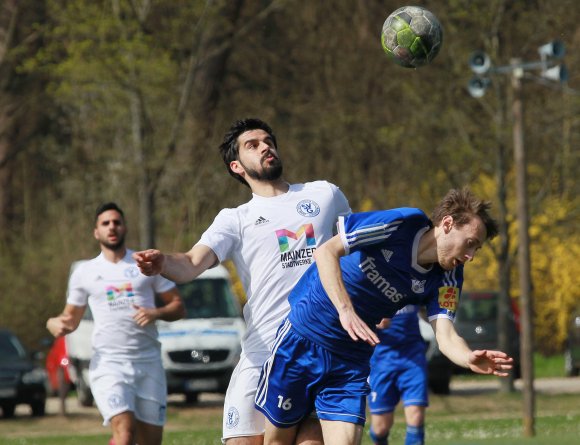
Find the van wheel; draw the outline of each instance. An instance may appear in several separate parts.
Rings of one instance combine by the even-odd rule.
[[[197,402],[199,398],[199,393],[193,392],[186,392],[185,395],[185,400],[187,404],[193,404]]]
[[[431,390],[432,390],[434,394],[441,395],[449,395],[450,393],[450,384],[449,380],[436,380],[431,382]]]

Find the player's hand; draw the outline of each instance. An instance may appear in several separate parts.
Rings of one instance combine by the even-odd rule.
[[[153,249],[149,249],[144,251],[135,252],[131,255],[136,262],[142,274],[149,276],[160,274],[162,271],[165,257],[159,250]]]
[[[74,330],[74,325],[73,316],[63,314],[56,317],[50,318],[47,320],[46,327],[49,331],[54,337],[58,337],[66,335]]]
[[[132,317],[139,326],[143,327],[156,321],[158,317],[158,311],[154,308],[145,308],[134,304],[133,306],[136,310],[136,312]]]
[[[389,328],[391,323],[391,319],[389,318],[383,318],[380,323],[376,325],[376,328],[379,329],[385,329]]]
[[[503,352],[490,350],[476,350],[471,352],[468,362],[469,368],[474,372],[481,374],[492,374],[497,376],[504,377],[508,375],[508,371],[513,368],[513,359]]]
[[[353,308],[350,308],[339,312],[339,318],[342,326],[348,333],[351,338],[355,341],[363,340],[374,347],[380,342],[373,330],[371,330],[365,322],[359,318]]]

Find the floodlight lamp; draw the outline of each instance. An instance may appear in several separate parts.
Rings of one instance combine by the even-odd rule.
[[[542,58],[562,58],[565,53],[565,47],[564,43],[558,40],[553,40],[555,41],[550,42],[539,47],[538,50],[539,53]]]
[[[489,57],[485,52],[481,51],[475,51],[470,57],[469,61],[469,65],[471,69],[474,73],[479,75],[487,73],[491,67],[491,61]]]
[[[490,84],[490,79],[476,76],[469,81],[467,89],[470,95],[475,98],[479,98],[483,97],[486,91]]]

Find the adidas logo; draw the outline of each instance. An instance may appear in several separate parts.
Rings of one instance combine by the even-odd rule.
[[[381,252],[382,253],[385,260],[385,261],[389,262],[394,252],[386,249],[382,249]]]
[[[270,221],[262,216],[260,216],[255,222],[255,226],[261,225],[269,222]]]

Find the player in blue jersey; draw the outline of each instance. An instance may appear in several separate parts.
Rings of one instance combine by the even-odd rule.
[[[514,361],[501,351],[477,350],[473,352],[453,328],[453,321],[463,281],[463,264],[473,258],[484,242],[497,234],[497,224],[489,215],[490,204],[478,199],[466,188],[462,190],[451,190],[434,210],[431,221],[420,209],[404,208],[353,214],[339,218],[339,233],[316,250],[316,263],[308,269],[289,296],[291,310],[286,320],[280,327],[269,358],[264,365],[256,394],[256,406],[267,418],[265,444],[292,444],[297,424],[315,408],[320,419],[325,443],[336,445],[360,444],[364,424],[370,359],[375,345],[379,343],[375,327],[385,318],[390,318],[400,309],[409,304],[425,305],[441,351],[455,363],[478,373],[506,376]]]
[[[370,362],[371,369],[369,379],[371,392],[368,398],[368,404],[371,415],[371,424],[369,433],[374,445],[388,445],[388,436],[394,421],[394,411],[399,401],[403,401],[406,424],[406,434],[405,445],[424,445],[424,428],[425,410],[428,405],[428,384],[426,350],[426,344],[421,334],[419,324],[419,305],[407,305],[396,313],[385,328],[377,331],[380,343],[376,346]]]

